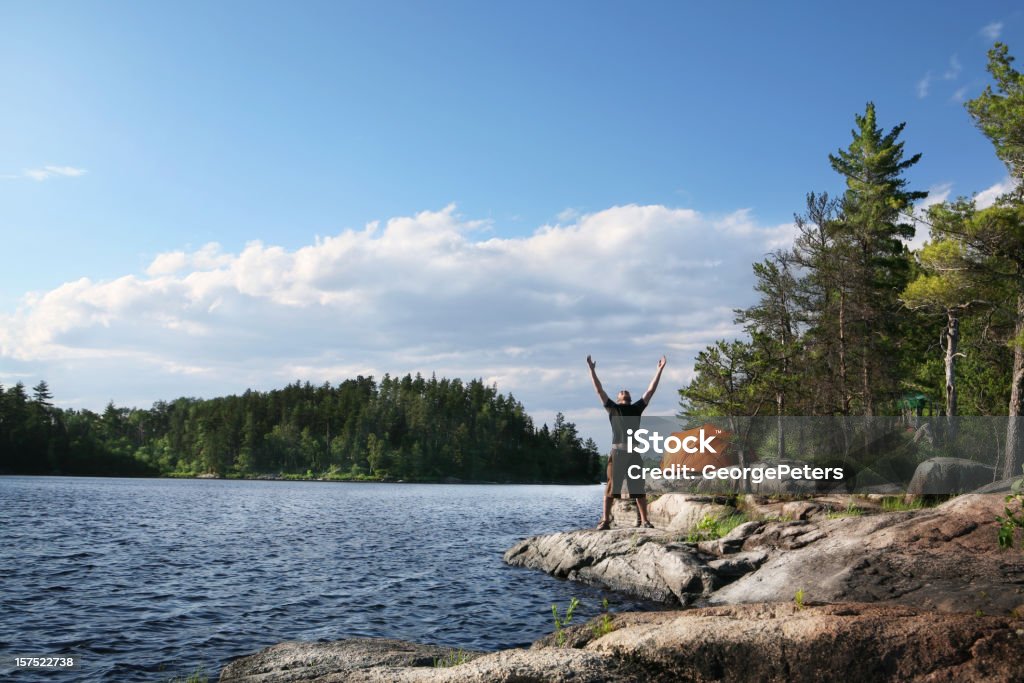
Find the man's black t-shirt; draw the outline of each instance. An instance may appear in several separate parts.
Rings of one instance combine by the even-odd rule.
[[[627,429],[635,430],[639,428],[642,413],[647,406],[643,398],[636,402],[625,405],[617,404],[609,398],[604,405],[608,413],[613,432],[612,443],[625,445],[627,440]]]

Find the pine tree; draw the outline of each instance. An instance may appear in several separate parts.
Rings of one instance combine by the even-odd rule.
[[[783,416],[787,413],[787,400],[799,385],[791,369],[800,353],[796,309],[796,280],[791,272],[789,260],[782,252],[777,252],[764,261],[753,265],[756,280],[755,289],[762,296],[756,305],[736,312],[736,322],[743,324],[752,341],[753,363],[759,367],[758,380],[760,386],[754,392],[762,392],[775,402],[778,434],[777,447],[779,459],[783,459],[785,452],[785,433]]]
[[[41,406],[52,407],[52,394],[49,389],[48,384],[44,381],[40,381],[33,389],[33,399],[35,403]]]
[[[945,327],[942,333],[945,376],[944,392],[947,417],[952,418],[958,414],[956,372],[957,359],[964,355],[960,350],[960,321],[972,309],[989,303],[977,280],[971,280],[966,265],[966,247],[961,241],[945,239],[932,242],[924,246],[917,256],[924,271],[906,287],[900,298],[910,310],[922,310],[945,317]]]
[[[852,258],[848,264],[853,275],[851,332],[856,336],[857,363],[860,376],[860,396],[863,413],[869,416],[875,414],[879,401],[895,399],[899,390],[900,365],[891,361],[899,358],[898,297],[909,281],[910,260],[903,241],[914,237],[915,229],[909,214],[914,202],[927,196],[926,192],[908,190],[903,173],[921,159],[920,153],[904,160],[904,143],[898,140],[906,124],[901,123],[885,133],[878,127],[874,104],[868,102],[864,116],[857,115],[850,146],[829,157],[832,167],[846,178],[846,191],[843,197],[841,231],[838,237],[847,243]]]
[[[804,386],[805,413],[815,415],[850,415],[852,403],[850,370],[851,318],[853,279],[850,264],[853,260],[850,241],[844,238],[841,202],[825,193],[807,195],[805,213],[795,215],[795,221],[798,232],[790,259],[802,273],[795,290],[797,325],[806,328],[802,336],[801,380]]]
[[[1011,202],[977,211],[972,202],[959,202],[955,204],[932,207],[933,233],[962,245],[955,253],[958,266],[974,285],[1004,292],[1003,297],[1011,302],[1012,318],[1012,334],[1008,340],[1014,352],[1008,412],[1009,419],[1007,431],[1003,476],[1009,478],[1018,474],[1024,461],[1024,434],[1021,423],[1024,412],[1024,205]]]

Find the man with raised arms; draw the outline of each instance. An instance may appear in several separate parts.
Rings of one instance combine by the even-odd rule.
[[[629,390],[620,390],[614,403],[606,394],[596,373],[596,363],[588,354],[587,362],[594,388],[608,413],[613,433],[612,446],[608,460],[607,472],[608,480],[603,501],[603,512],[597,530],[610,529],[610,515],[614,498],[623,498],[622,487],[626,483],[627,495],[636,501],[640,516],[639,527],[654,528],[647,518],[647,502],[643,478],[629,478],[626,473],[631,464],[643,465],[642,458],[637,454],[630,453],[627,449],[627,430],[639,428],[641,416],[657,389],[666,361],[665,355],[659,360],[656,372],[647,389],[639,401],[633,404]]]

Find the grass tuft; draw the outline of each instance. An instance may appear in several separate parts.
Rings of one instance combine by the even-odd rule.
[[[926,506],[921,498],[916,498],[910,501],[906,501],[903,497],[891,497],[889,498],[883,498],[881,506],[882,510],[886,512],[896,512],[909,511],[922,509]]]
[[[608,601],[606,597],[602,602],[602,614],[600,620],[594,625],[593,632],[594,639],[599,638],[615,630],[615,626],[612,618],[608,610]]]
[[[862,509],[854,505],[852,500],[844,510],[838,510],[830,512],[825,516],[829,519],[833,519],[849,517],[858,517],[864,514]]]
[[[577,598],[573,596],[565,613],[564,619],[559,617],[559,611],[557,606],[552,604],[552,610],[555,626],[555,639],[557,647],[563,647],[566,642],[566,636],[563,629],[571,624],[576,607],[580,604]]]
[[[689,532],[685,539],[688,542],[693,543],[721,538],[743,523],[749,521],[749,517],[744,512],[721,517],[708,514]]]
[[[461,648],[457,650],[451,649],[443,656],[434,660],[434,668],[449,668],[463,664],[468,661],[468,654]]]

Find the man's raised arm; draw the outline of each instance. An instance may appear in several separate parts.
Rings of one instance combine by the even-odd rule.
[[[658,386],[662,372],[667,362],[666,356],[662,356],[658,363],[656,372],[642,398],[645,404],[649,404]]]
[[[600,398],[603,406],[607,403],[609,399],[602,386],[601,383],[596,374],[596,362],[592,360],[591,356],[589,354],[586,358],[591,378],[596,392]]]

